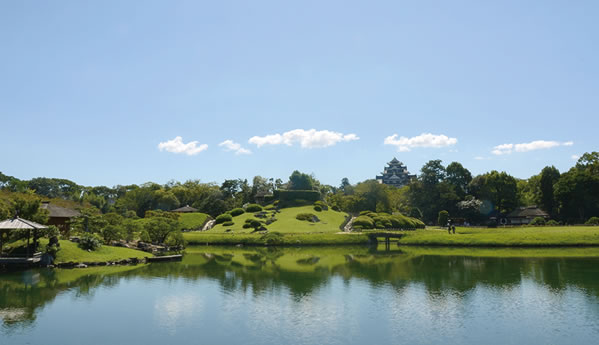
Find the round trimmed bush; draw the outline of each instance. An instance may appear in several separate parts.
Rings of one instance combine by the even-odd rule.
[[[315,207],[314,205],[314,210],[318,212],[321,212],[323,210],[321,206],[317,205]]]
[[[246,212],[241,208],[235,208],[231,210],[230,213],[233,217],[235,217],[244,213]]]
[[[215,222],[216,224],[220,224],[225,222],[232,221],[232,216],[229,214],[221,214],[215,218]]]
[[[550,220],[546,222],[546,225],[549,226],[559,226],[559,223],[557,221],[553,220]]]
[[[314,214],[308,213],[301,213],[296,215],[296,219],[302,221],[314,222],[315,218],[316,220],[317,218]]]
[[[258,212],[262,211],[262,207],[260,205],[256,204],[249,204],[246,208],[246,212]]]
[[[335,211],[339,212],[340,210],[340,209],[337,205],[333,205],[332,208],[333,211]]]
[[[230,226],[234,225],[234,222],[230,221],[227,221],[222,223],[224,227],[225,226]]]
[[[368,210],[365,211],[362,211],[358,214],[361,216],[366,215],[372,212]]]
[[[599,217],[592,217],[588,219],[585,223],[587,225],[599,225]]]

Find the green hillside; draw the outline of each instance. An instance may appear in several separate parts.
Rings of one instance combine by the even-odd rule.
[[[312,232],[323,233],[333,233],[341,231],[339,227],[344,221],[347,214],[343,212],[339,212],[331,210],[318,212],[314,210],[314,206],[303,206],[299,207],[282,208],[278,214],[273,210],[266,210],[267,218],[257,218],[255,219],[264,220],[269,219],[274,214],[276,221],[268,225],[265,225],[268,231],[274,231],[284,233],[308,233]],[[242,228],[246,219],[255,218],[254,213],[245,213],[232,218],[235,225],[224,226],[220,223],[206,233],[222,233],[229,229],[235,233],[250,233],[254,230],[252,228],[246,229]],[[302,213],[310,213],[315,215],[321,221],[315,222],[297,220],[296,216]]]

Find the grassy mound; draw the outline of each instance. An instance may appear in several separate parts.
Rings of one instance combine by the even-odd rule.
[[[60,249],[55,260],[55,263],[75,262],[98,262],[117,261],[130,258],[142,258],[152,256],[151,254],[142,251],[119,247],[108,246],[104,245],[98,250],[89,252],[78,247],[77,243],[65,240],[60,240]],[[41,242],[44,246],[48,240],[42,240]]]
[[[296,216],[303,213],[314,213],[313,206],[309,206],[293,207],[281,209],[279,214],[272,210],[264,210],[266,218],[256,218],[254,213],[247,212],[235,217],[235,224],[231,226],[217,225],[207,233],[222,233],[229,229],[236,233],[249,233],[253,231],[253,228],[242,228],[247,219],[257,219],[265,223],[267,219],[271,219],[273,215],[276,220],[270,224],[264,224],[268,231],[274,231],[284,233],[308,233],[312,232],[319,233],[335,233],[340,231],[339,226],[344,222],[346,213],[331,210],[318,212],[318,217],[320,221],[315,223],[298,220]]]
[[[210,215],[203,213],[195,212],[193,213],[184,213],[180,214],[179,221],[181,225],[181,230],[197,230],[201,229],[208,219]]]

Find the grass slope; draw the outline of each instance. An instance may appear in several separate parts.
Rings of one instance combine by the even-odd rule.
[[[117,261],[130,258],[142,258],[152,256],[151,254],[141,251],[127,248],[108,246],[104,245],[98,250],[89,252],[78,247],[77,243],[65,240],[60,240],[60,249],[55,260],[55,263],[75,262],[98,262]],[[45,245],[48,240],[42,240],[41,244]]]
[[[358,233],[336,234],[338,233],[286,233],[282,235],[280,246],[311,245],[358,245],[368,243],[368,236],[364,234]],[[265,245],[266,241],[261,234],[212,233],[208,232],[202,232],[184,233],[183,236],[189,245],[235,245],[239,244],[250,245]]]
[[[293,207],[281,209],[281,212],[275,215],[277,221],[271,224],[266,226],[269,231],[274,231],[284,233],[335,233],[340,231],[339,226],[344,222],[346,214],[344,213],[331,210],[318,212],[313,209],[313,206],[302,206],[300,207]],[[245,213],[233,218],[234,225],[225,227],[221,224],[217,225],[212,229],[207,232],[212,233],[222,233],[229,228],[235,233],[251,233],[254,229],[243,229],[242,227],[246,219],[255,217],[253,213]],[[300,221],[295,218],[298,213],[311,213],[317,216],[321,222],[313,223],[306,221]],[[274,211],[266,211],[270,215]]]
[[[407,232],[405,236],[398,241],[403,245],[431,245],[454,246],[502,246],[506,247],[529,246],[595,246],[599,245],[599,227],[579,226],[571,227],[536,227],[502,228],[491,229],[485,228],[467,228],[457,227],[455,235],[449,235],[446,230],[438,229],[430,229]]]
[[[210,216],[204,213],[195,212],[193,213],[184,213],[180,214],[179,221],[181,225],[181,230],[201,230],[202,227],[206,222]]]

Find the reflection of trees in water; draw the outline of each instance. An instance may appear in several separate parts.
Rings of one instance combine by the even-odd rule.
[[[597,272],[597,259],[587,258],[497,258],[464,256],[408,255],[400,252],[390,253],[360,250],[348,254],[347,250],[251,248],[235,249],[217,249],[206,247],[206,253],[187,254],[182,262],[162,263],[133,267],[128,270],[117,269],[51,270],[35,270],[17,273],[3,274],[0,284],[0,312],[5,330],[20,327],[29,327],[35,322],[36,312],[63,291],[71,289],[77,298],[92,298],[98,287],[115,287],[124,279],[146,279],[187,280],[191,282],[201,279],[208,279],[218,282],[223,292],[230,294],[250,292],[256,296],[274,292],[287,291],[292,299],[296,302],[328,285],[333,277],[340,277],[348,286],[353,278],[367,282],[375,289],[384,286],[392,286],[400,296],[408,284],[421,284],[434,300],[444,299],[448,292],[461,299],[479,285],[503,289],[520,285],[523,279],[529,279],[546,286],[554,292],[559,293],[574,286],[588,295],[594,304],[599,296],[599,276]]]

